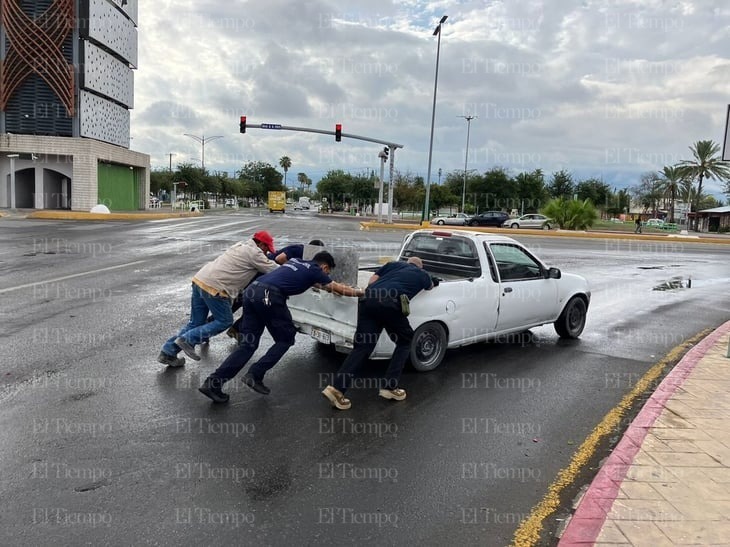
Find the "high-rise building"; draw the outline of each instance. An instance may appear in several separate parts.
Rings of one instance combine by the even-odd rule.
[[[138,0],[0,0],[0,207],[87,210],[100,202],[113,210],[134,210],[147,208],[149,189],[149,156],[130,150],[130,109],[134,107],[134,71],[137,66],[137,36]]]

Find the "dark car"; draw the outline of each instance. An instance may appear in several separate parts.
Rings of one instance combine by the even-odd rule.
[[[486,226],[501,227],[505,221],[509,220],[509,216],[506,212],[498,211],[486,211],[470,218],[466,224],[470,226]]]

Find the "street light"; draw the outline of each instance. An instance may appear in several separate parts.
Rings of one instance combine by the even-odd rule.
[[[201,144],[202,149],[201,160],[201,165],[203,172],[205,169],[205,143],[218,139],[223,138],[223,136],[214,136],[208,137],[189,134],[184,134],[184,136],[188,136],[196,141]]]
[[[432,114],[430,137],[426,186],[425,201],[421,222],[430,218],[429,206],[430,194],[431,169],[435,116],[438,74],[440,51],[441,28],[442,24],[446,21],[448,16],[444,15],[435,29],[432,35],[438,36],[437,45],[437,51],[435,75],[433,99]]]
[[[10,209],[15,209],[16,202],[15,189],[15,159],[19,157],[19,154],[8,154],[7,156],[10,161]]]
[[[466,146],[465,161],[464,174],[462,196],[462,202],[461,211],[463,214],[465,207],[465,193],[467,178],[467,170],[468,158],[469,146],[470,128],[470,124],[471,120],[477,118],[477,116],[471,115],[464,116],[457,116],[463,118],[467,121],[467,135]]]

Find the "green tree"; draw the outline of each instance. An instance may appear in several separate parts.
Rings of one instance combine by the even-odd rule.
[[[288,171],[292,164],[291,159],[287,156],[282,156],[279,160],[279,164],[282,168],[284,171],[284,185],[286,188],[287,184],[287,175]]]
[[[189,194],[195,194],[198,198],[200,193],[204,191],[205,185],[205,177],[203,169],[195,166],[189,163],[186,163],[177,165],[177,169],[173,176],[175,182],[185,182],[185,192]]]
[[[312,183],[312,180],[303,172],[301,172],[297,174],[297,180],[301,189],[303,190],[306,187],[308,190]]]
[[[560,198],[571,199],[574,193],[574,184],[572,179],[572,175],[564,170],[553,173],[551,180],[548,186],[549,195],[554,198]]]
[[[150,172],[150,191],[156,195],[157,195],[161,189],[169,193],[172,189],[172,185],[174,174],[167,169],[155,169]]]
[[[255,197],[262,200],[266,198],[269,191],[280,191],[285,190],[282,184],[282,175],[269,163],[258,161],[246,163],[238,173],[238,179],[247,183],[249,194],[247,197]]]
[[[322,197],[327,197],[330,207],[336,210],[341,209],[345,200],[351,197],[352,191],[352,176],[342,170],[329,170],[319,182],[317,186],[317,192]]]
[[[693,160],[683,160],[678,163],[677,167],[681,176],[685,177],[690,180],[697,180],[697,189],[694,195],[693,210],[698,212],[702,196],[702,188],[704,179],[715,179],[727,181],[730,179],[730,164],[721,160],[717,155],[720,151],[720,145],[710,140],[702,140],[689,147],[693,157]]]
[[[578,183],[575,188],[575,192],[579,200],[589,199],[596,207],[608,209],[609,200],[612,194],[610,186],[602,181],[594,178],[591,178]]]
[[[547,203],[541,212],[545,215],[553,219],[562,229],[575,230],[584,230],[592,226],[598,218],[598,214],[594,205],[588,200],[577,200],[561,198],[556,198]]]
[[[514,177],[515,190],[520,203],[519,210],[522,213],[537,212],[546,204],[549,198],[549,194],[545,185],[544,175],[539,168],[531,172],[524,172],[520,173]]]
[[[437,211],[443,207],[450,206],[460,206],[461,196],[456,196],[449,191],[449,188],[444,185],[432,185],[430,189],[430,198],[432,210]]]
[[[675,221],[674,215],[675,203],[677,197],[680,193],[683,185],[685,181],[685,177],[681,174],[681,170],[674,166],[665,166],[659,173],[659,190],[665,195],[669,195],[669,222],[674,223]]]

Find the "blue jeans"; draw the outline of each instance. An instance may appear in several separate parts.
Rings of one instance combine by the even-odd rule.
[[[226,358],[220,367],[209,376],[218,379],[225,383],[237,375],[245,366],[258,348],[261,336],[266,327],[274,340],[274,344],[269,349],[250,369],[250,374],[257,380],[261,381],[267,371],[275,365],[294,343],[296,332],[290,313],[286,304],[286,297],[273,288],[254,282],[244,290],[242,323],[239,328],[241,340],[238,348]]]
[[[226,297],[211,295],[193,283],[191,297],[191,309],[189,322],[175,335],[170,338],[163,346],[162,351],[168,355],[175,356],[181,351],[175,342],[176,338],[181,337],[194,346],[208,340],[212,337],[228,329],[233,324],[233,315],[231,309],[231,300]],[[213,321],[207,322],[209,311],[213,317]]]

